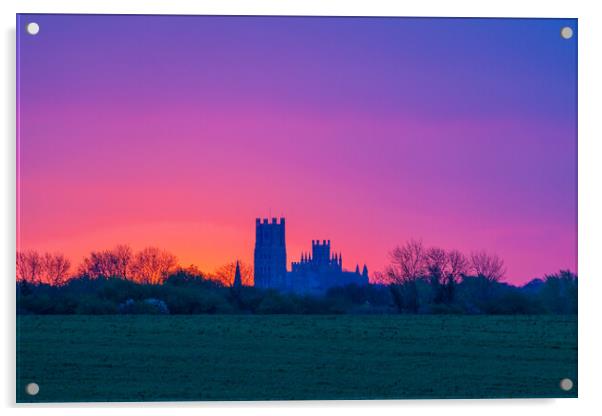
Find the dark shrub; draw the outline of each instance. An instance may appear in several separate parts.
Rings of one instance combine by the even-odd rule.
[[[257,313],[262,314],[291,314],[297,312],[297,306],[291,296],[281,294],[275,291],[270,290],[265,292],[265,294],[257,309]]]
[[[172,314],[204,314],[229,313],[233,311],[233,307],[225,299],[226,292],[221,293],[214,290],[200,289],[192,290],[181,287],[171,287],[165,294],[165,300],[168,307]]]
[[[169,314],[169,310],[167,306],[163,301],[154,298],[150,298],[140,301],[136,301],[132,299],[128,299],[123,303],[118,306],[119,313],[126,314]]]
[[[75,313],[80,314],[114,314],[118,311],[116,303],[108,300],[93,296],[83,296],[80,300],[76,308]]]

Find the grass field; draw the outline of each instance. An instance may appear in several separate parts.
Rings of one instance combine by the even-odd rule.
[[[577,397],[577,318],[573,316],[303,316],[155,316],[131,315],[109,316],[18,316],[17,329],[17,402],[98,401],[363,399],[425,398]],[[569,377],[576,383],[573,391],[563,392],[559,387],[559,380]],[[40,389],[38,396],[26,396],[24,389],[28,382],[38,382]]]

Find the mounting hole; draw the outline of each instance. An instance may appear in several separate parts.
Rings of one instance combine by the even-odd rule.
[[[37,35],[39,32],[40,28],[39,24],[35,22],[31,22],[26,25],[26,30],[28,34],[33,35]]]
[[[573,36],[573,30],[571,27],[567,26],[562,28],[560,33],[562,38],[567,39],[567,40],[572,38]]]
[[[27,394],[33,396],[37,395],[38,394],[40,389],[38,384],[36,383],[28,383],[25,389]]]
[[[568,378],[565,378],[560,381],[560,388],[565,391],[569,391],[572,390],[573,386],[573,382],[572,380]]]

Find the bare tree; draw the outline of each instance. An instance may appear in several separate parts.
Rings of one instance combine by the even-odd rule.
[[[68,280],[71,263],[63,254],[56,254],[44,253],[43,255],[35,251],[27,251],[25,252],[17,252],[16,262],[17,280],[35,284],[43,283],[53,285],[62,285]]]
[[[496,254],[490,254],[484,251],[478,251],[471,254],[471,266],[474,273],[478,276],[483,277],[492,282],[496,282],[502,279],[506,272],[503,260]]]
[[[214,276],[211,276],[222,283],[227,286],[231,286],[233,284],[236,267],[236,262],[232,262],[221,266],[214,272]],[[242,286],[253,286],[253,270],[252,266],[243,262],[239,262],[240,269],[242,282]]]
[[[162,284],[169,275],[176,270],[177,264],[177,260],[174,255],[166,251],[153,247],[148,247],[139,252],[134,256],[134,260],[131,268],[131,272],[134,280],[139,283],[156,284]]]
[[[115,265],[119,274],[117,274],[127,280],[130,278],[130,270],[133,257],[133,253],[131,248],[126,245],[117,245],[112,251],[115,261]]]
[[[107,251],[92,251],[89,256],[85,257],[79,267],[78,274],[87,276],[91,278],[107,277],[116,276],[116,266],[115,268],[112,261]]]
[[[427,250],[425,254],[425,260],[426,268],[432,279],[433,279],[438,283],[442,283],[448,273],[449,269],[449,260],[447,254],[443,249],[436,247],[432,247]]]
[[[385,269],[385,273],[390,283],[389,287],[395,304],[399,312],[410,312],[414,313],[418,311],[419,307],[418,290],[417,281],[425,275],[427,271],[427,263],[426,252],[421,241],[415,240],[410,240],[400,247],[396,247],[390,254],[390,265]]]
[[[390,254],[390,258],[391,264],[386,268],[385,272],[391,283],[397,284],[401,284],[406,282],[415,281],[425,275],[427,269],[426,256],[426,252],[422,243],[420,240],[410,240],[400,247],[396,247]]]
[[[52,285],[59,286],[65,283],[69,276],[69,271],[72,263],[62,254],[55,254],[45,253],[42,259],[43,272],[45,283]]]
[[[457,250],[452,250],[448,252],[448,262],[449,268],[448,279],[453,279],[456,283],[460,280],[462,276],[468,273],[469,266],[469,262],[464,254]]]
[[[89,256],[85,258],[79,268],[79,273],[93,278],[104,277],[120,277],[126,279],[130,278],[130,271],[133,255],[131,248],[125,245],[119,245],[110,250],[96,251],[91,252]]]
[[[35,284],[41,283],[44,271],[42,257],[37,251],[26,251],[24,252],[17,252],[16,261],[17,280]]]
[[[385,272],[377,271],[375,272],[374,272],[371,279],[371,283],[376,284],[385,285],[389,283],[391,283],[390,280]]]

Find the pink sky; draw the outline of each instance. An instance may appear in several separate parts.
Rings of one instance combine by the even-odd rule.
[[[287,22],[266,18],[196,18],[183,25],[179,17],[107,17],[35,16],[43,29],[37,38],[19,33],[18,248],[65,253],[77,264],[89,251],[126,243],[137,249],[152,245],[171,250],[184,266],[192,263],[207,271],[237,259],[252,263],[255,217],[286,216],[289,263],[311,247],[311,239],[331,239],[334,250],[342,252],[346,269],[366,262],[371,273],[383,269],[390,249],[412,237],[427,244],[465,251],[484,249],[505,258],[509,282],[520,283],[565,268],[576,270],[576,48],[547,33],[568,22],[556,20],[490,21],[473,20],[385,19],[295,19]],[[414,34],[417,44],[404,47],[385,41],[397,31]],[[524,45],[516,46],[507,26],[523,24]],[[93,31],[102,24],[103,33]]]

